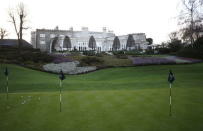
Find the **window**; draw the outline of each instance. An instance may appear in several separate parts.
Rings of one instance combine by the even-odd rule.
[[[45,41],[41,40],[40,43],[41,44],[45,44]]]
[[[45,34],[40,34],[40,37],[43,38],[45,37]]]
[[[54,38],[55,36],[55,34],[50,34],[50,38]]]

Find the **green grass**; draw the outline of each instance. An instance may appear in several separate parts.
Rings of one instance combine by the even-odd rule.
[[[103,66],[108,66],[106,67],[111,66],[117,67],[120,66],[132,66],[133,65],[131,60],[129,59],[120,59],[115,57],[117,56],[112,56],[104,55],[104,56],[100,58],[103,60],[104,60],[104,62]]]
[[[120,59],[115,57],[117,56],[103,55],[101,57],[95,56],[93,56],[99,59],[103,60],[103,63],[96,64],[92,64],[98,67],[118,67],[125,66],[126,68],[126,66],[130,67],[128,66],[133,66],[133,64],[131,60],[126,58],[127,59]],[[70,57],[70,56],[67,58],[79,61],[81,61],[81,59],[86,57],[88,56],[75,55],[73,56]]]
[[[203,64],[182,65],[174,65],[152,66],[117,68],[106,69],[83,75],[66,76],[67,79],[63,81],[63,94],[62,113],[59,112],[59,92],[58,87],[59,81],[57,75],[32,70],[13,65],[8,65],[10,73],[9,82],[9,99],[6,101],[5,86],[5,78],[1,67],[0,82],[0,131],[43,131],[47,130],[52,131],[65,131],[69,130],[78,131],[132,131],[136,130],[141,131],[145,130],[150,131],[203,131]],[[172,110],[173,115],[169,118],[169,89],[167,81],[168,69],[172,69],[176,76],[176,80],[172,89],[172,101],[173,105]]]

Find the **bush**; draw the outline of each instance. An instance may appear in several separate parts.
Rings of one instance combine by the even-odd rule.
[[[92,57],[88,56],[86,57],[82,57],[84,58],[80,59],[80,65],[83,66],[95,65],[99,65],[103,64],[104,61],[96,57]]]
[[[180,50],[177,54],[179,56],[194,58],[203,59],[203,37],[202,37],[198,39],[197,39],[194,44],[193,46],[189,45],[186,47]]]
[[[54,63],[56,64],[66,62],[72,62],[73,60],[71,58],[62,56],[55,56],[53,62]]]
[[[96,55],[95,51],[91,50],[89,51],[83,51],[83,55],[90,56],[95,56]]]
[[[127,55],[123,54],[117,54],[116,57],[120,59],[127,59],[128,58]]]
[[[125,51],[125,54],[128,55],[136,56],[137,55],[141,55],[142,53],[137,50],[132,50],[130,51]]]
[[[45,53],[39,52],[23,52],[21,56],[23,61],[21,62],[28,61],[32,61],[36,63],[42,62],[43,63],[48,63],[53,61],[53,56],[51,56]]]
[[[168,48],[157,48],[156,51],[160,54],[169,54],[170,53],[170,49]]]
[[[177,39],[173,40],[168,44],[168,48],[170,49],[170,52],[177,52],[183,48],[183,43],[182,45],[181,40],[175,40]]]
[[[12,47],[0,47],[0,58],[2,59],[6,59],[10,61],[11,62],[13,61],[15,63],[23,63],[27,61],[32,61],[37,63],[41,62],[44,63],[51,62],[53,59],[53,57],[44,52],[40,52],[40,50],[38,49],[22,48],[20,54],[18,48]]]
[[[178,56],[187,57],[194,58],[203,59],[203,50],[200,50],[199,48],[199,50],[195,48],[190,47],[186,47],[184,48],[177,53]]]
[[[149,65],[164,64],[175,64],[176,63],[175,60],[170,60],[165,58],[153,57],[134,57],[133,59],[132,57],[133,64],[136,65]]]
[[[152,48],[148,48],[145,52],[145,54],[150,55],[154,54],[154,50]]]
[[[94,56],[101,57],[104,55],[102,53],[96,53],[96,55]]]
[[[116,55],[121,55],[126,53],[123,51],[113,51],[113,54]]]

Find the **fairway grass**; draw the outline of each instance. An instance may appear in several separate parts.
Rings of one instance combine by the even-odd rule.
[[[4,75],[0,75],[0,131],[57,131],[106,131],[154,131],[203,131],[203,64],[193,64],[191,65],[171,65],[117,68],[106,69],[87,74],[81,75],[67,76],[63,83],[62,102],[62,112],[59,112],[59,91],[58,87],[59,83],[58,76],[54,74],[45,73],[23,68],[13,65],[8,65],[10,73],[9,81],[9,99],[6,100]],[[167,81],[167,77],[169,68],[173,70],[176,80],[172,88],[172,116],[169,118],[169,89]]]

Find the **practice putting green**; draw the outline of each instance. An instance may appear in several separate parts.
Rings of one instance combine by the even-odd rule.
[[[40,72],[13,65],[8,65],[9,71],[9,99],[6,101],[5,84],[5,77],[3,74],[3,68],[1,68],[0,81],[0,131],[57,131],[68,131],[66,130],[75,131],[135,131],[133,130],[141,131],[145,130],[152,131],[203,131],[203,63],[199,64],[185,65],[170,65],[150,66],[118,68],[114,68],[101,70],[87,74],[81,75],[67,76],[63,83],[62,106],[62,112],[59,112],[59,84],[58,75]],[[169,89],[167,79],[169,69],[173,70],[176,80],[172,88],[172,116],[169,118]]]

